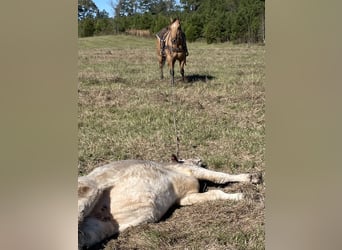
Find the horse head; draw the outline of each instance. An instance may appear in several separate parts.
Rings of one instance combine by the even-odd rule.
[[[180,20],[177,18],[173,19],[171,19],[171,23],[169,27],[170,31],[171,40],[172,44],[176,44],[179,38],[179,34],[181,27]]]

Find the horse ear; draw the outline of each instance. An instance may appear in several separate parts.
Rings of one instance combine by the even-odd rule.
[[[170,22],[172,25],[173,21],[173,18],[171,16],[170,18]]]

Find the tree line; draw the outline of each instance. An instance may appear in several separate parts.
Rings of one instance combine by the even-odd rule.
[[[115,17],[109,17],[109,13],[104,10],[100,11],[96,5],[92,0],[78,0],[78,33],[79,37],[99,35],[116,34],[122,33],[132,29],[137,30],[149,30],[151,34],[155,34],[161,29],[169,24],[171,17],[180,17],[182,24],[182,28],[186,35],[188,41],[204,40],[208,43],[222,42],[247,43],[257,43],[265,41],[265,0],[180,0],[180,4],[176,4],[176,0],[119,0],[116,4],[111,0],[111,6]]]

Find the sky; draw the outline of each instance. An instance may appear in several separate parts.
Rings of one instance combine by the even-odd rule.
[[[93,0],[93,1],[96,5],[100,11],[104,10],[109,13],[109,16],[111,17],[115,16],[114,15],[113,11],[110,5],[110,2],[111,0]],[[112,0],[115,4],[117,4],[117,1],[119,0]]]
[[[113,11],[110,5],[111,0],[93,0],[93,1],[96,5],[100,11],[104,10],[109,13],[110,18],[111,17],[115,16],[114,15]],[[118,1],[119,0],[112,0],[115,4],[116,5]],[[181,1],[177,0],[176,1],[177,4]]]

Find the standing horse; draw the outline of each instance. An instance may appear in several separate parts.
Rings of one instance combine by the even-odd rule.
[[[177,59],[179,62],[180,68],[180,72],[182,76],[182,80],[184,81],[184,66],[186,63],[187,50],[186,45],[185,36],[181,28],[180,20],[177,18],[172,20],[165,33],[161,35],[161,37],[157,35],[157,52],[159,64],[161,75],[161,79],[163,79],[163,69],[166,59],[170,70],[171,80],[171,84],[174,85],[174,66]],[[164,46],[164,48],[161,47]]]

